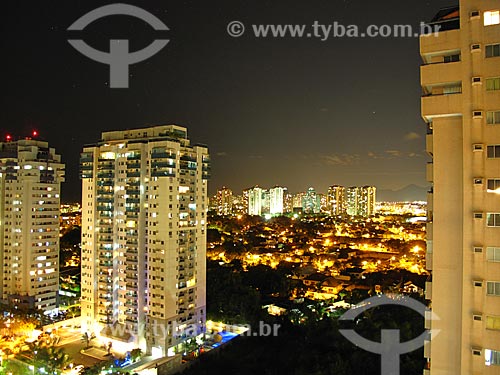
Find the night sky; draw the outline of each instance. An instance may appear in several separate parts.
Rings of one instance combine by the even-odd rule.
[[[106,17],[94,22],[81,32],[66,31],[72,23],[91,10],[112,1],[10,1],[2,8],[2,86],[1,137],[8,133],[26,137],[34,128],[63,156],[67,173],[62,195],[64,201],[79,201],[78,158],[83,145],[99,140],[102,131],[166,124],[186,125],[191,141],[208,145],[212,156],[211,193],[224,184],[236,191],[257,184],[267,187],[277,184],[287,186],[292,193],[312,186],[323,193],[329,185],[374,185],[383,189],[397,189],[410,184],[425,186],[425,126],[420,117],[419,55],[418,38],[331,38],[326,41],[312,38],[255,38],[251,31],[251,24],[330,24],[335,21],[364,27],[370,24],[411,24],[416,28],[421,21],[429,21],[439,8],[455,4],[452,0],[426,2],[419,0],[390,1],[356,0],[306,1],[292,0],[255,1],[241,0],[219,1],[126,1],[153,13],[169,27],[169,31],[155,31],[143,21],[127,16]],[[157,38],[170,39],[169,44],[153,58],[130,67],[130,87],[126,89],[109,89],[109,67],[84,57],[67,42],[68,38],[81,38],[96,49],[108,51],[110,39],[129,39],[132,50],[140,50]],[[227,23],[237,19],[247,26],[246,34],[238,38],[231,38],[226,32]]]

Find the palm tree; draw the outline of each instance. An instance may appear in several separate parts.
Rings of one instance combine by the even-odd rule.
[[[35,366],[35,369],[39,369],[44,368],[48,374],[61,374],[62,370],[69,364],[70,360],[68,354],[66,354],[64,349],[60,347],[48,346],[50,347],[43,347],[37,346],[34,351],[33,365]]]
[[[85,344],[85,348],[88,349],[90,346],[91,341],[96,337],[94,333],[90,334],[87,332],[85,332],[82,336],[82,340]]]

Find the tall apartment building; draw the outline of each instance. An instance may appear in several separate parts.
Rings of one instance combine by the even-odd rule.
[[[375,214],[376,198],[376,188],[373,186],[364,186],[362,187],[350,187],[346,189],[346,211],[348,215],[355,216],[369,217]]]
[[[247,213],[247,208],[245,207],[243,195],[233,195],[232,198],[232,209],[231,211],[233,215],[243,215]]]
[[[289,213],[293,212],[293,195],[290,193],[289,192],[287,188],[284,188],[283,199],[283,209],[284,213]]]
[[[249,210],[249,190],[251,189],[246,189],[242,191],[242,195],[241,204],[242,209],[245,214],[248,214]]]
[[[358,189],[358,215],[365,217],[371,216],[375,214],[376,194],[376,187],[372,186],[363,186]]]
[[[80,160],[82,184],[82,331],[94,333],[106,342],[112,342],[114,349],[122,352],[138,347],[155,356],[169,355],[182,349],[185,341],[204,333],[206,308],[206,267],[205,262],[206,238],[207,182],[209,175],[209,158],[207,146],[190,144],[186,128],[174,125],[166,125],[140,129],[104,132],[98,143],[84,147]]]
[[[279,186],[276,186],[270,189],[269,188],[270,202],[270,214],[273,215],[279,215],[283,214],[284,210],[284,195],[287,189]]]
[[[231,215],[233,207],[233,195],[232,190],[226,187],[222,187],[222,188],[218,190],[215,199],[215,205],[218,215]]]
[[[308,213],[312,214],[313,213],[315,214],[320,212],[321,206],[321,202],[320,197],[313,187],[310,187],[307,191],[307,192],[304,196],[302,202],[302,208],[304,213]]]
[[[270,192],[268,189],[264,189],[262,190],[261,207],[261,214],[265,215],[269,215],[270,213]]]
[[[346,213],[346,209],[345,194],[346,194],[345,187],[337,185],[333,185],[328,188],[327,197],[327,209],[331,215],[336,216],[342,215]]]
[[[262,208],[263,204],[262,199],[263,193],[263,189],[257,186],[254,187],[249,189],[247,189],[248,195],[248,214],[251,215],[259,215],[259,217],[262,213]]]
[[[302,212],[303,208],[303,202],[305,198],[306,194],[305,192],[301,192],[294,194],[292,197],[292,208],[293,212],[299,211]]]
[[[60,186],[64,179],[64,166],[61,162],[61,156],[57,155],[54,148],[50,148],[47,142],[28,138],[29,139],[0,143],[0,274],[2,278],[0,285],[0,294],[2,302],[16,308],[40,310],[46,312],[56,309],[59,281],[59,227],[60,205]]]
[[[441,331],[424,346],[425,356],[430,358],[425,373],[434,375],[481,374],[500,374],[500,200],[497,189],[500,185],[500,2],[496,0],[460,0],[460,6],[441,10],[430,24],[442,27],[438,33],[421,36],[420,49],[423,62],[421,69],[422,99],[422,115],[428,127],[427,149],[433,160],[428,165],[428,178],[433,187],[429,195],[427,235],[427,268],[432,271],[432,284],[428,284],[426,294],[432,301],[432,310],[440,319],[426,322],[426,326]]]

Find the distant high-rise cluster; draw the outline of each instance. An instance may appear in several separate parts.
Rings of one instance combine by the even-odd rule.
[[[258,185],[244,190],[242,195],[232,195],[231,190],[225,187],[219,190],[211,200],[209,208],[221,215],[269,215],[273,216],[293,213],[316,214],[326,214],[334,216],[346,215],[368,217],[375,214],[376,188],[372,186],[354,187],[347,188],[337,185],[329,186],[327,194],[318,193],[312,186],[305,192],[299,192],[291,195],[286,187],[276,186],[266,190]],[[221,197],[226,197],[225,201]]]
[[[59,228],[60,206],[60,187],[64,179],[64,165],[61,161],[61,156],[44,141],[29,138],[16,141],[0,142],[0,273],[2,279],[0,286],[0,296],[2,303],[21,309],[34,309],[48,313],[57,308],[59,280]]]

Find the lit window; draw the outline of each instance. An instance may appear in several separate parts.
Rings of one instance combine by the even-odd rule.
[[[485,349],[485,364],[486,366],[495,365],[500,365],[500,351],[491,350],[489,349]]]
[[[103,159],[110,160],[114,160],[116,158],[116,154],[113,152],[103,152],[102,154],[101,152],[100,158]]]
[[[500,316],[487,316],[486,319],[486,327],[487,329],[496,330],[500,330]]]
[[[496,10],[492,11],[488,11],[484,12],[484,26],[495,25],[500,24],[500,12],[499,10]]]

